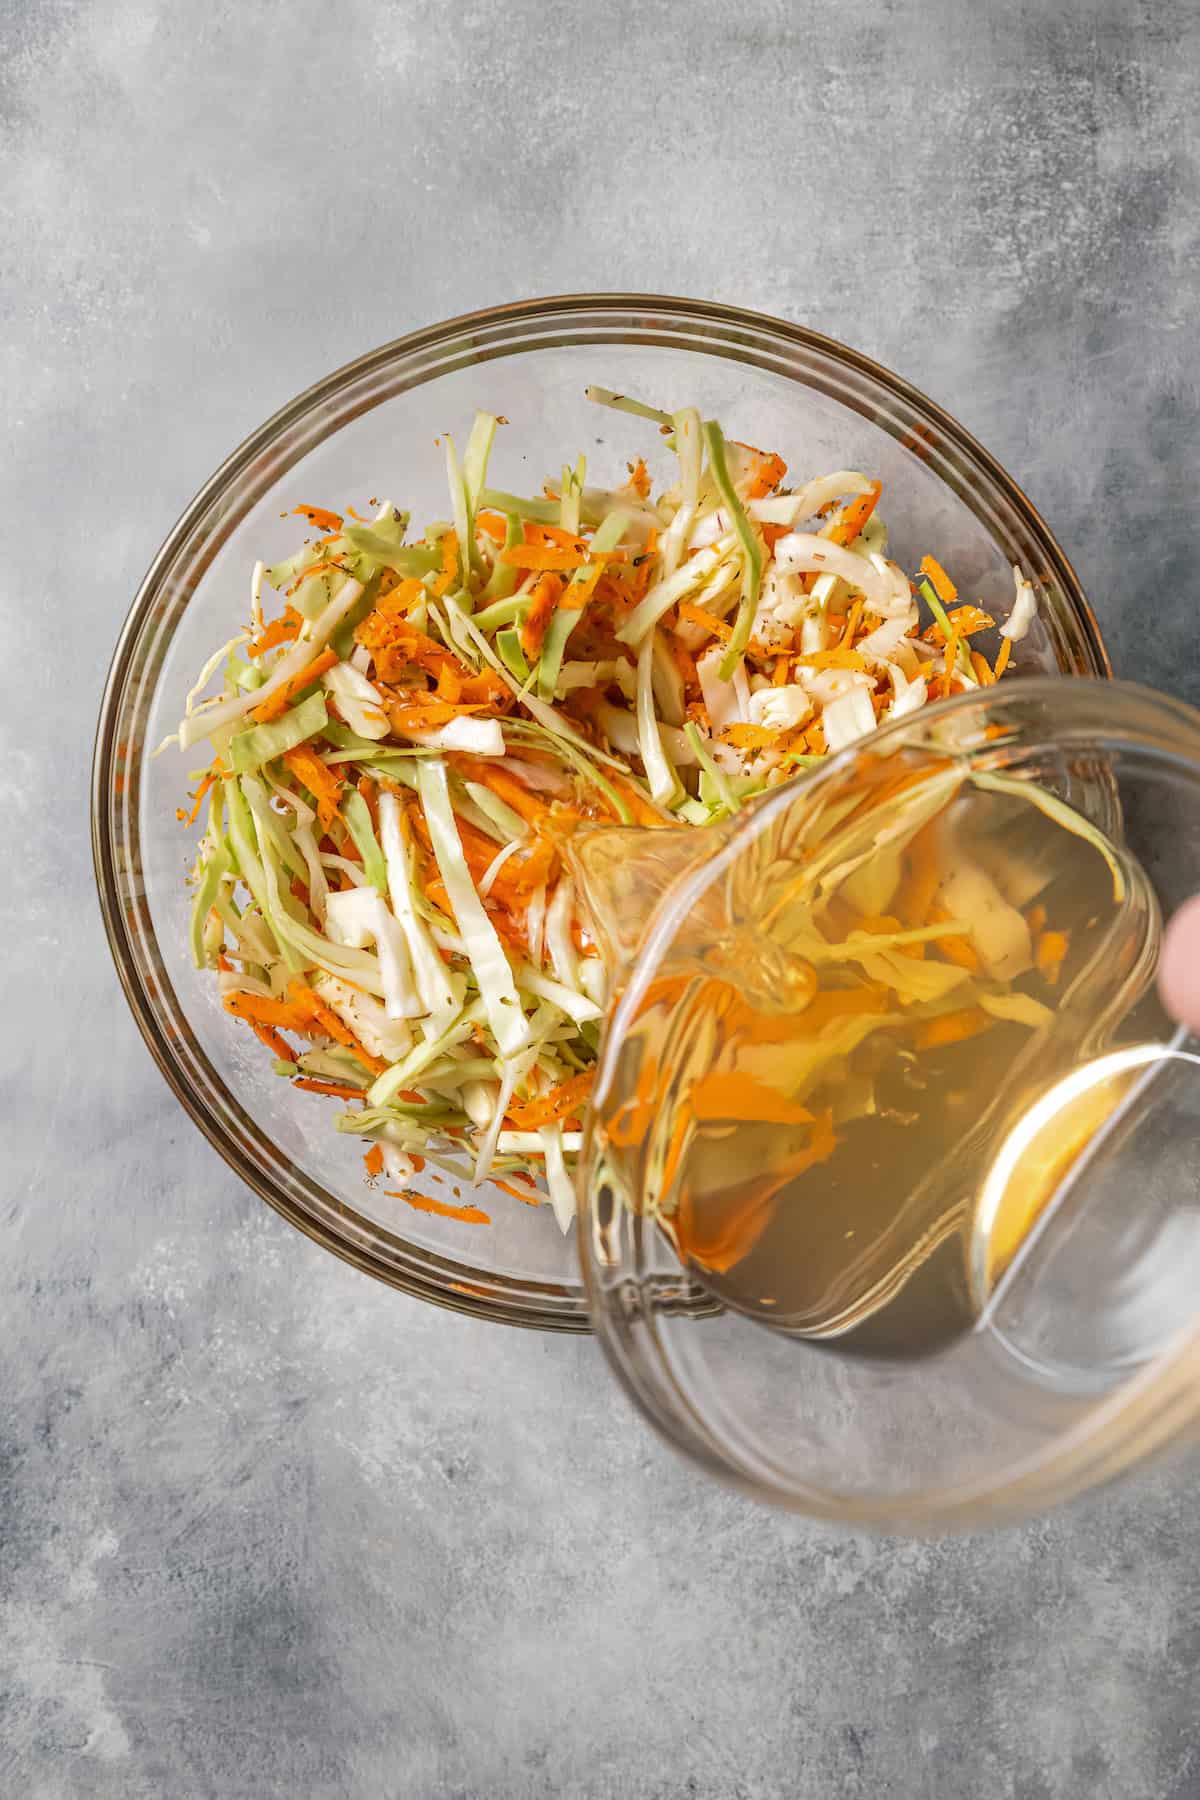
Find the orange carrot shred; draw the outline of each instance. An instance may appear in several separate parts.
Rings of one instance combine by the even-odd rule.
[[[507,1115],[518,1130],[536,1129],[572,1116],[580,1109],[590,1093],[594,1077],[592,1069],[570,1078],[531,1101],[524,1103],[510,1103]]]
[[[284,1039],[269,1026],[250,1020],[251,1028],[259,1039],[279,1060],[294,1064],[295,1060],[293,1051]]]
[[[441,572],[432,585],[432,591],[435,597],[442,597],[452,586],[456,576],[459,558],[459,545],[456,531],[450,530],[441,538]]]
[[[953,605],[957,599],[957,590],[943,568],[932,556],[927,555],[922,558],[920,566],[921,572],[929,578],[938,597],[946,607]]]
[[[177,809],[177,817],[183,823],[189,827],[195,823],[204,799],[219,777],[211,771],[203,777],[193,798],[193,805],[190,812],[185,814],[182,809]]]
[[[490,1180],[494,1186],[525,1204],[536,1207],[543,1203],[543,1196],[535,1187],[525,1190],[493,1175]]]
[[[1003,674],[1008,665],[1011,654],[1012,640],[1005,636],[994,666],[994,679],[998,680]]]
[[[822,529],[820,535],[845,547],[854,542],[873,513],[882,492],[882,484],[875,480],[866,492],[856,497]]]
[[[379,1144],[374,1144],[365,1154],[363,1159],[365,1168],[368,1175],[373,1178],[382,1174],[384,1169],[384,1160],[382,1148]]]
[[[529,610],[521,627],[520,640],[522,649],[527,658],[536,658],[540,653],[545,635],[562,593],[563,584],[560,576],[552,572],[546,572],[532,590]]]
[[[984,1009],[972,1007],[945,1014],[918,1024],[915,1030],[914,1041],[918,1049],[935,1049],[964,1041],[991,1027],[996,1022]]]
[[[314,506],[300,505],[293,509],[293,516],[304,516],[319,532],[336,533],[340,531],[343,521],[342,516],[329,510]]]
[[[697,1121],[727,1122],[732,1121],[789,1124],[805,1124],[813,1122],[813,1115],[809,1110],[752,1076],[736,1071],[720,1073],[714,1071],[703,1076],[691,1089],[691,1106]]]
[[[457,1206],[418,1193],[412,1189],[394,1190],[386,1190],[387,1196],[402,1199],[415,1210],[472,1224],[491,1224],[490,1215],[471,1205]]]
[[[1050,986],[1057,985],[1063,962],[1069,949],[1069,933],[1057,930],[1045,930],[1038,936],[1035,952],[1036,967]]]
[[[580,566],[588,560],[586,546],[581,543],[577,550],[560,548],[553,545],[516,545],[502,549],[497,560],[503,565],[519,569],[541,571],[570,571]]]
[[[259,1024],[275,1029],[283,1028],[306,1033],[310,1030],[312,1021],[304,1009],[293,1003],[240,990],[233,990],[223,996],[223,1008],[234,1016],[248,1023]]]
[[[303,668],[299,670],[270,695],[267,699],[251,710],[251,717],[258,723],[267,723],[281,716],[297,693],[315,681],[340,660],[334,650],[327,648]]]
[[[736,722],[719,732],[719,741],[739,749],[753,750],[764,748],[775,743],[778,739],[779,733],[773,729],[748,723]]]
[[[728,642],[732,637],[732,627],[724,621],[716,618],[703,608],[692,602],[682,601],[678,607],[679,617],[689,623],[696,626]]]
[[[266,625],[263,632],[247,646],[247,657],[256,658],[268,650],[295,639],[304,623],[303,615],[289,604],[282,616]]]
[[[344,779],[328,767],[308,744],[302,744],[285,753],[282,760],[289,771],[313,796],[317,803],[318,817],[323,828],[328,831],[336,815]]]
[[[389,1065],[368,1052],[355,1035],[332,1009],[326,1006],[312,989],[297,978],[289,983],[289,992],[297,1006],[305,1010],[311,1019],[327,1035],[351,1051],[371,1073],[383,1073]]]
[[[747,451],[754,460],[751,466],[751,474],[747,492],[748,498],[755,499],[763,497],[781,482],[787,472],[787,465],[776,453],[763,451],[738,440],[731,440],[737,448]]]

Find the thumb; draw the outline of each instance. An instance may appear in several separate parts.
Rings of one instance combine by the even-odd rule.
[[[1159,993],[1166,1010],[1178,1021],[1200,1033],[1200,896],[1195,896],[1184,904],[1169,922],[1165,935],[1158,976]]]

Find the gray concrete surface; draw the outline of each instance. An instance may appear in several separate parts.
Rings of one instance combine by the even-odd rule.
[[[955,410],[1028,486],[1077,560],[1123,670],[1200,700],[1195,546],[1199,16],[1171,0],[799,3],[539,4],[171,4],[165,0],[3,0],[0,69],[5,704],[0,775],[6,831],[0,1425],[0,1794],[31,1800],[173,1797],[732,1796],[1179,1800],[1200,1794],[1200,1521],[1193,1459],[1019,1532],[923,1547],[844,1536],[769,1515],[700,1482],[629,1416],[589,1343],[526,1337],[423,1310],[321,1255],[241,1188],[182,1117],[127,1019],[100,935],[85,838],[91,725],[108,653],[136,580],[173,517],[228,448],[290,394],[364,347],[454,311],[529,293],[623,286],[716,296],[812,323],[877,354]]]

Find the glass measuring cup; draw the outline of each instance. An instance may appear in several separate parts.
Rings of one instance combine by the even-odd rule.
[[[704,834],[601,832],[577,845],[577,872],[605,941],[617,997],[603,1047],[581,1173],[580,1254],[595,1326],[620,1380],[646,1414],[679,1449],[758,1496],[827,1518],[930,1530],[1026,1513],[1100,1480],[1195,1428],[1200,1412],[1200,1159],[1193,1150],[1200,1096],[1191,1046],[1168,1026],[1153,996],[1160,922],[1200,885],[1200,715],[1133,686],[1016,680],[904,721]],[[608,1125],[628,1097],[630,1045],[651,984],[736,925],[744,961],[762,957],[773,890],[790,878],[866,757],[880,770],[925,761],[1028,785],[1065,803],[1117,848],[1149,902],[1135,945],[1122,964],[1092,970],[1104,1017],[1080,1035],[1070,1075],[1012,1089],[1022,1103],[1001,1116],[952,1227],[925,1237],[898,1284],[912,1294],[935,1262],[973,1305],[956,1326],[902,1356],[877,1341],[853,1342],[844,1319],[819,1318],[817,1336],[767,1325],[763,1312],[735,1304],[711,1271],[685,1267],[670,1236],[622,1188]],[[999,1262],[1000,1225],[1038,1170],[1038,1206],[1022,1218]]]

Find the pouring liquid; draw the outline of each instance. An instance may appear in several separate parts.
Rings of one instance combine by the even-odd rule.
[[[997,1155],[1032,1105],[1080,1064],[1116,1046],[1165,1035],[1166,1023],[1148,989],[1159,933],[1155,899],[1138,865],[1092,829],[1021,782],[965,783],[940,757],[906,756],[901,781],[865,761],[862,788],[793,843],[782,842],[722,887],[720,905],[682,931],[645,993],[620,1051],[615,1104],[601,1122],[628,1206],[654,1217],[686,1268],[724,1304],[776,1329],[862,1355],[910,1359],[937,1349],[973,1326],[988,1295],[980,1287],[979,1203]],[[998,1280],[1081,1148],[1126,1090],[1117,1081],[1097,1088],[1018,1159],[987,1219],[986,1282]]]

